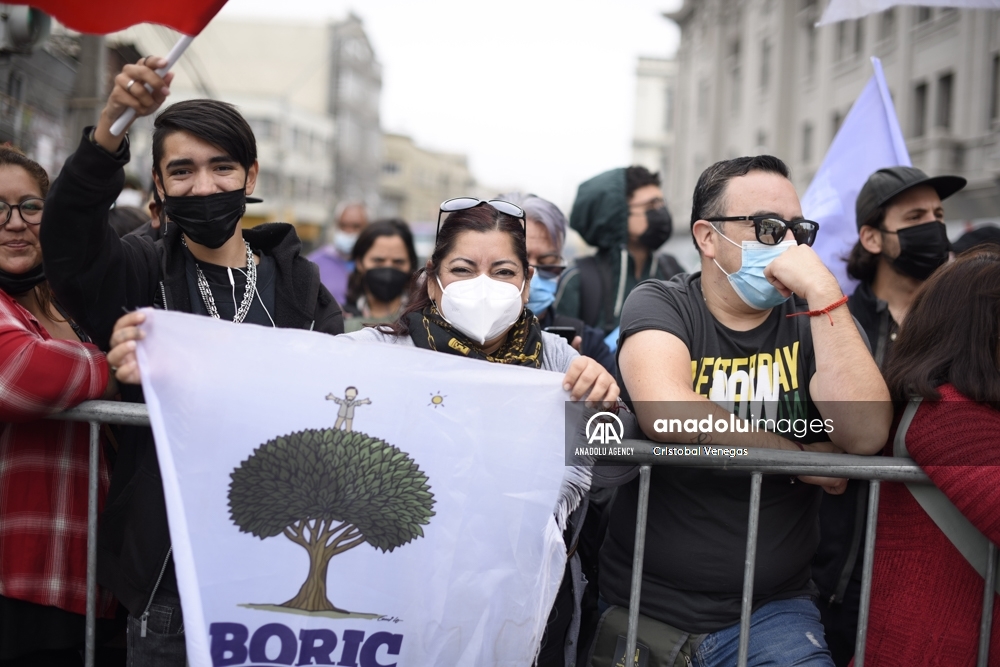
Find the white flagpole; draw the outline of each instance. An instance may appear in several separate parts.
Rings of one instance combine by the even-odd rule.
[[[167,55],[167,64],[163,67],[156,70],[157,74],[162,77],[169,71],[193,41],[194,36],[182,35]],[[113,124],[110,130],[111,134],[115,136],[120,136],[136,116],[136,111],[129,107]],[[148,84],[144,84],[147,90],[152,93],[152,89]]]

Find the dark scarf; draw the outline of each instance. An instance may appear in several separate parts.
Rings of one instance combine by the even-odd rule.
[[[541,330],[534,316],[526,309],[508,332],[506,340],[497,351],[489,355],[482,351],[477,345],[455,329],[441,317],[434,305],[430,305],[419,312],[413,312],[407,315],[407,321],[411,338],[417,347],[491,362],[540,368],[542,361],[542,343]]]
[[[21,296],[26,294],[39,284],[45,280],[44,270],[41,261],[38,265],[27,271],[19,274],[12,274],[0,269],[0,288],[8,294],[12,296]]]

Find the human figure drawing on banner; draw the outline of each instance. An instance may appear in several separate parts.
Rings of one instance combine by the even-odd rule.
[[[345,389],[345,395],[343,399],[340,398],[331,393],[326,396],[326,400],[331,400],[339,405],[338,415],[333,429],[340,429],[343,424],[346,431],[352,431],[352,424],[354,416],[354,411],[357,406],[371,404],[370,398],[357,399],[358,391],[356,387],[350,386]]]

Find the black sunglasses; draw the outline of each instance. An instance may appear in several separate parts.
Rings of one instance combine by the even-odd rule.
[[[483,200],[471,197],[460,197],[447,200],[440,205],[435,238],[435,245],[440,231],[442,220],[442,215],[473,208],[485,204],[492,207],[501,213],[520,219],[526,235],[526,220],[524,211],[519,207],[509,202],[497,199],[493,200]]]
[[[706,218],[708,222],[750,221],[754,223],[755,235],[759,242],[766,245],[778,245],[783,241],[787,232],[790,228],[797,244],[812,246],[815,240],[819,227],[817,222],[803,219],[792,221],[787,221],[771,215],[762,215],[758,216],[737,216]]]

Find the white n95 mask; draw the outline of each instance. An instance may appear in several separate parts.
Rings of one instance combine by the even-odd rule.
[[[456,329],[481,345],[487,341],[499,336],[518,320],[523,308],[522,295],[524,284],[519,289],[512,284],[492,279],[482,274],[473,279],[454,281],[446,289],[441,285],[440,278],[437,279],[442,295],[439,309],[443,318]]]

